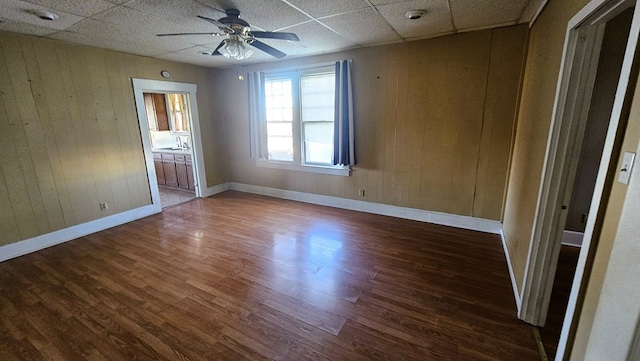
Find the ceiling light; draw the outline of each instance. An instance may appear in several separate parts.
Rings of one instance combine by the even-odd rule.
[[[248,58],[253,54],[253,50],[247,47],[245,42],[241,40],[238,36],[231,36],[230,39],[225,39],[222,47],[217,51],[227,58],[230,58],[238,60],[242,60]]]
[[[415,20],[419,19],[427,13],[427,11],[423,10],[410,10],[405,13],[405,17],[411,20]]]

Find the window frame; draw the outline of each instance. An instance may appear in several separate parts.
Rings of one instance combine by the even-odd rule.
[[[171,134],[182,135],[186,135],[190,134],[189,125],[189,117],[192,115],[189,112],[188,96],[183,93],[175,92],[177,93],[165,93],[165,106],[168,118],[169,126],[169,130]],[[182,101],[184,106],[177,112],[171,99],[171,95],[179,96],[182,97]],[[187,128],[186,130],[176,130],[176,126],[177,120],[175,119],[178,112],[183,116],[183,122]]]
[[[315,163],[305,163],[304,155],[305,149],[302,119],[301,96],[301,78],[305,75],[333,73],[335,77],[335,62],[318,64],[312,66],[292,69],[275,69],[271,71],[264,72],[264,87],[267,81],[281,79],[290,79],[292,88],[292,109],[293,161],[286,161],[270,159],[256,159],[256,166],[268,168],[289,170],[324,174],[346,176],[350,176],[351,167],[349,166]],[[265,128],[265,136],[268,138],[266,114],[266,100],[265,102],[265,117],[262,124]],[[265,141],[266,152],[268,155],[268,141]]]

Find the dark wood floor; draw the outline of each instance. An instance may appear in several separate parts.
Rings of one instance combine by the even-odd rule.
[[[578,247],[562,245],[560,250],[557,268],[545,326],[540,329],[540,335],[544,345],[547,355],[550,360],[554,359],[556,354],[568,301],[580,251]]]
[[[539,360],[531,327],[518,319],[499,236],[234,192],[226,192],[207,199],[198,200],[165,210],[162,214],[136,221],[15,259],[0,263],[0,360],[144,360],[149,359],[192,360]]]

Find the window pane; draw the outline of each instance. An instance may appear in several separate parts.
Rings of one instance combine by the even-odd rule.
[[[293,161],[293,112],[291,92],[292,88],[290,79],[267,79],[265,82],[265,99],[267,130],[267,141],[268,159],[283,161]]]
[[[323,164],[331,164],[333,155],[333,139],[334,117],[335,89],[335,77],[334,73],[323,73],[321,74],[303,75],[301,78],[301,117],[303,134],[304,160],[305,163]]]
[[[305,154],[305,159],[306,163],[326,164],[331,164],[333,155],[333,122],[303,122],[305,138],[304,142]]]

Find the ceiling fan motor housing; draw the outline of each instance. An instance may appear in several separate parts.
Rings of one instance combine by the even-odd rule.
[[[233,34],[241,35],[245,35],[249,32],[250,28],[249,23],[239,18],[240,11],[232,8],[225,11],[227,16],[218,20],[221,23],[226,25],[233,30]]]

